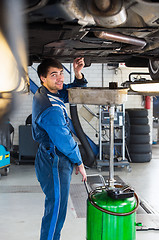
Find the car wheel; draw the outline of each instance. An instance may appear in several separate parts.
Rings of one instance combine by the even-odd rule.
[[[149,65],[148,66],[150,75],[153,80],[159,80],[159,61],[157,60],[149,60]]]

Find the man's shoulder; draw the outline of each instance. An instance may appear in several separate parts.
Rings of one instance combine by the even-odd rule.
[[[41,87],[39,87],[34,95],[33,99],[37,99],[46,98],[47,94],[47,93],[43,87],[42,85]]]
[[[40,87],[35,94],[33,100],[33,111],[37,117],[38,115],[39,117],[39,113],[40,115],[43,111],[51,106],[51,104],[47,96],[47,94],[41,91],[41,87]]]

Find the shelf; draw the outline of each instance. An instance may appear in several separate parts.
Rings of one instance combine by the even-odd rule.
[[[105,167],[103,166],[108,167],[109,167],[109,160],[97,160],[97,167]],[[129,166],[129,162],[126,160],[122,160],[118,162],[114,162],[114,166],[118,167],[117,166],[123,167],[128,166]]]

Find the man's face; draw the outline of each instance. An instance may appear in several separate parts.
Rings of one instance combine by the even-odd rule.
[[[48,72],[46,78],[42,76],[41,77],[42,82],[43,80],[43,84],[50,92],[54,93],[57,93],[57,91],[62,89],[63,87],[64,78],[63,69],[53,68],[55,67],[49,67]]]

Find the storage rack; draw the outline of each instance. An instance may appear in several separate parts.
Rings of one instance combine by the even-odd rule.
[[[125,167],[125,165],[130,172],[131,169],[128,161],[125,157],[125,106],[126,105],[122,104],[117,106],[112,106],[108,109],[110,110],[104,108],[104,106],[99,105],[99,159],[97,159],[97,167],[100,171],[102,167],[109,167],[110,165],[110,160],[104,158],[103,150],[104,146],[108,146],[111,150],[110,145],[112,141],[114,144],[113,150],[114,152],[114,147],[119,146],[121,146],[121,152],[120,161],[114,161],[114,159],[113,160],[113,165],[116,167],[120,166],[121,167]],[[108,141],[103,142],[103,133],[102,135],[103,128],[109,132],[109,136]],[[114,136],[115,130],[117,128],[121,129],[121,138],[119,139]],[[113,126],[110,126],[110,120],[111,116],[110,115],[114,116],[113,117]],[[113,135],[111,132],[111,127],[113,127],[113,131],[112,129]],[[113,157],[114,158],[114,153],[112,153]]]

